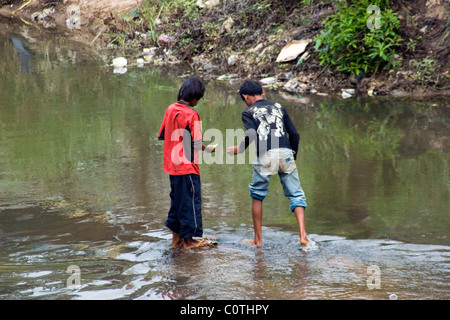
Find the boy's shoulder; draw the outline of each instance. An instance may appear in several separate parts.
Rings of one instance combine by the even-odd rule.
[[[283,108],[283,107],[280,103],[269,100],[263,99],[257,101],[252,105],[249,107],[272,107]]]
[[[259,108],[275,108],[283,110],[286,109],[279,103],[268,100],[262,99],[264,100],[259,100],[257,101],[253,104],[247,107],[242,113],[253,113]]]
[[[173,103],[167,107],[166,112],[170,113],[179,114],[181,113],[187,116],[194,115],[199,116],[199,113],[196,111],[191,107],[185,104],[177,102],[176,102],[174,103]]]

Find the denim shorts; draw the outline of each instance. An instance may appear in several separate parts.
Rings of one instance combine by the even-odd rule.
[[[256,158],[253,164],[253,175],[252,182],[249,186],[249,189],[251,198],[259,200],[264,200],[267,195],[271,176],[277,173],[279,175],[285,196],[290,199],[290,208],[292,212],[297,207],[307,207],[305,195],[300,183],[297,169],[292,150],[287,148],[278,148],[276,149],[272,149]]]

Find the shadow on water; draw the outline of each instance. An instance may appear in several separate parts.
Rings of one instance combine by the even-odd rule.
[[[169,182],[162,170],[162,145],[156,138],[165,108],[172,102],[183,79],[150,67],[130,68],[126,74],[114,74],[109,68],[89,59],[61,38],[54,37],[44,45],[19,28],[0,33],[0,91],[2,95],[0,102],[0,299],[390,299],[449,299],[448,266],[450,251],[448,212],[450,201],[449,164],[450,129],[448,100],[434,99],[419,101],[385,98],[343,100],[337,97],[294,97],[268,90],[268,97],[284,104],[301,135],[300,153],[297,163],[308,203],[306,223],[312,247],[300,249],[295,222],[278,180],[274,177],[264,207],[263,247],[248,248],[239,242],[253,234],[247,185],[251,180],[251,163],[227,165],[225,153],[218,152],[215,164],[201,163],[204,235],[219,237],[221,243],[215,248],[204,248],[188,251],[170,248],[170,233],[163,227],[169,204]],[[227,84],[209,80],[205,97],[197,108],[202,118],[204,131],[213,127],[222,131],[241,128],[240,115],[244,107],[236,93],[237,83]]]

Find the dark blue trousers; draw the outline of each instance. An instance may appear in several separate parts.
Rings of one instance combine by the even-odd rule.
[[[201,210],[201,189],[200,176],[195,174],[189,174],[187,175],[170,175],[171,193],[170,192],[171,205],[165,225],[172,231],[178,233],[182,239],[186,239],[194,237],[202,237],[203,233]]]

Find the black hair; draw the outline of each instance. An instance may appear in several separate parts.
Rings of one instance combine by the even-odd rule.
[[[244,99],[243,94],[244,96],[244,94],[252,96],[259,95],[261,95],[263,92],[262,86],[257,82],[256,81],[246,80],[241,86],[239,90],[239,93],[243,101]]]
[[[195,77],[189,77],[189,78],[185,80],[180,89],[177,97],[178,101],[182,100],[189,103],[195,100],[200,100],[204,95],[205,90],[205,86],[201,80],[199,78]]]

